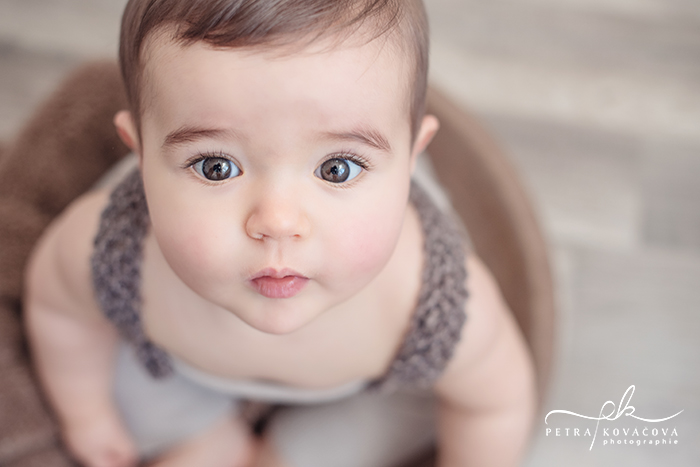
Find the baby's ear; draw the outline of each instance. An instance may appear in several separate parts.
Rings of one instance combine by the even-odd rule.
[[[113,120],[119,136],[124,143],[135,153],[140,153],[140,147],[138,137],[138,132],[133,118],[131,112],[125,110],[117,112]]]
[[[424,115],[419,131],[414,142],[411,154],[411,174],[414,170],[416,165],[417,158],[427,147],[439,129],[440,124],[438,119],[433,115]]]

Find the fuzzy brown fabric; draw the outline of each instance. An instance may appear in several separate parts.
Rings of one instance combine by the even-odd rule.
[[[55,445],[53,445],[45,449],[36,450],[25,456],[15,461],[10,462],[6,464],[1,464],[5,467],[75,467],[76,465],[64,452],[62,448]]]
[[[3,148],[0,158],[0,376],[0,465],[10,467],[48,466],[55,467],[72,465],[67,455],[59,446],[56,427],[42,398],[30,366],[20,322],[20,308],[24,265],[33,245],[51,220],[71,201],[90,187],[101,174],[129,151],[120,141],[112,124],[115,112],[127,106],[116,63],[93,63],[74,72],[37,111],[15,139]]]

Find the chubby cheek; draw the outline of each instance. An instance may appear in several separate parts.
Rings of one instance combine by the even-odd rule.
[[[233,239],[223,233],[229,230],[219,219],[203,216],[203,211],[183,210],[176,216],[174,211],[170,210],[153,219],[153,229],[162,254],[175,274],[189,287],[195,291],[201,293],[205,292],[219,283],[230,282],[231,266],[231,244]]]
[[[341,280],[340,283],[353,284],[354,288],[364,286],[377,276],[390,259],[396,247],[403,223],[405,207],[400,205],[394,206],[387,206],[382,209],[375,209],[369,212],[365,211],[363,215],[353,218],[351,222],[338,223],[335,228],[337,233],[334,251],[327,252],[327,258],[335,258],[335,272]]]

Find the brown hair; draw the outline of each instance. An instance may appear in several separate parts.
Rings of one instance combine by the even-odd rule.
[[[141,92],[143,72],[141,60],[144,44],[151,34],[168,26],[173,26],[173,39],[185,45],[201,41],[216,47],[230,47],[275,46],[290,44],[304,40],[310,42],[321,37],[342,34],[350,35],[368,23],[370,35],[368,42],[388,33],[398,32],[395,42],[409,57],[413,56],[413,80],[409,82],[411,91],[410,111],[412,139],[416,135],[425,110],[428,62],[428,24],[422,0],[129,0],[122,18],[119,58],[122,73],[132,113],[140,133]]]

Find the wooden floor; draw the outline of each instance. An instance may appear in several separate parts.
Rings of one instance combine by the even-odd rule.
[[[529,188],[551,244],[562,312],[557,367],[546,411],[560,409],[597,417],[608,399],[618,404],[628,387],[636,385],[632,404],[638,417],[657,420],[684,411],[668,422],[646,422],[627,417],[602,421],[591,449],[595,421],[559,413],[538,421],[537,436],[526,465],[531,467],[626,466],[695,466],[700,462],[700,237],[700,2],[691,0],[426,0],[433,28],[432,81],[479,115],[501,142]],[[9,139],[38,101],[48,93],[65,72],[88,57],[115,57],[119,16],[124,0],[1,0],[0,5],[0,139]],[[659,441],[660,445],[609,444],[626,441]],[[675,429],[677,436],[663,435],[660,428]],[[668,439],[679,444],[662,445]]]

